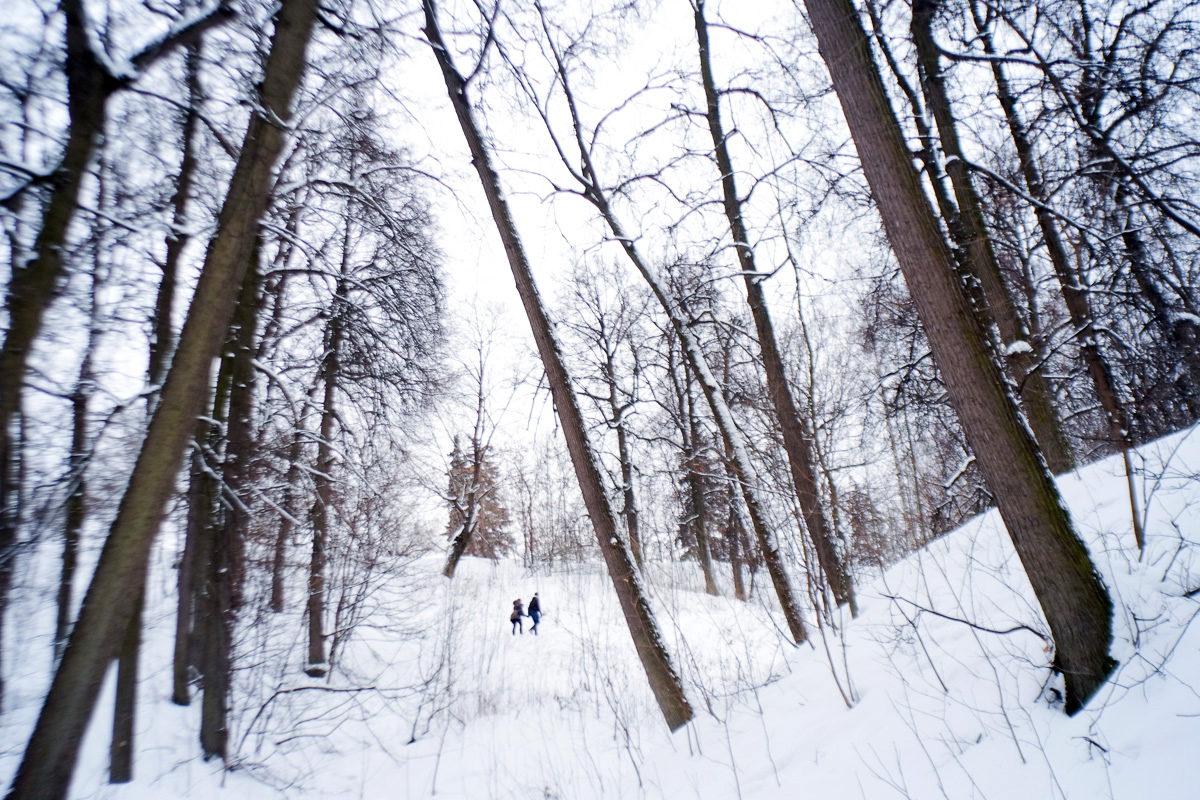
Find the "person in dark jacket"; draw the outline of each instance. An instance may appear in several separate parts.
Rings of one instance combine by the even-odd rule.
[[[522,616],[526,616],[522,602],[519,598],[514,600],[512,613],[510,619],[513,625],[513,635],[517,635],[518,629],[523,636],[523,626],[521,620]]]
[[[531,629],[531,633],[537,635],[537,630],[541,614],[538,593],[535,592],[534,596],[531,600],[529,606],[529,611],[528,616],[532,619],[533,623]]]

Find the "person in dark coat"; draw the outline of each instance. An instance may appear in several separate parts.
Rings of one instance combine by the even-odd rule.
[[[532,619],[533,623],[531,629],[531,633],[537,635],[537,630],[541,614],[538,593],[536,593],[531,600],[529,606],[529,611],[528,616]]]
[[[521,620],[522,616],[526,616],[522,602],[518,597],[513,604],[513,610],[510,619],[513,625],[513,635],[517,635],[518,629],[523,636],[523,626]]]

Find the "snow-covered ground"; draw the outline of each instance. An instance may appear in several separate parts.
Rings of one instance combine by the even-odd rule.
[[[1154,798],[1200,798],[1200,625],[1193,625],[1200,605],[1200,564],[1200,432],[1193,429],[1143,448],[1140,455],[1148,548],[1139,562],[1130,531],[1128,498],[1119,459],[1102,462],[1060,479],[1060,487],[1114,599],[1116,675],[1074,719],[1062,714],[1042,622],[1018,561],[995,513],[984,515],[884,573],[859,576],[860,618],[821,627],[810,617],[810,642],[793,649],[780,638],[781,619],[765,602],[706,597],[692,564],[653,567],[649,580],[662,626],[698,717],[674,735],[667,732],[643,678],[608,579],[596,567],[551,573],[524,570],[517,563],[465,559],[452,583],[440,576],[440,556],[401,563],[369,590],[368,611],[343,649],[330,683],[304,677],[300,619],[295,613],[243,621],[234,732],[239,768],[226,774],[197,755],[198,709],[170,705],[171,559],[160,556],[148,624],[135,783],[120,788],[105,785],[110,698],[103,701],[85,746],[72,796],[83,798],[221,797],[506,798]],[[27,605],[20,639],[30,656],[12,665],[12,706],[0,719],[0,780],[9,781],[44,689],[52,599]],[[527,599],[540,591],[545,614],[539,636],[511,634],[507,617],[513,598]]]

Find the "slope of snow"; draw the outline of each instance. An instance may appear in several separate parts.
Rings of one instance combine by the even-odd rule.
[[[782,618],[762,598],[770,583],[762,579],[750,604],[704,595],[694,563],[652,566],[649,580],[662,627],[698,718],[673,736],[667,732],[643,678],[608,579],[597,567],[528,571],[513,563],[464,559],[453,582],[442,579],[437,555],[395,565],[367,588],[367,612],[343,649],[330,682],[314,682],[300,673],[304,651],[299,613],[243,620],[234,728],[239,768],[226,774],[197,756],[198,703],[183,709],[170,705],[171,558],[160,555],[150,604],[135,783],[121,787],[105,785],[110,686],[86,742],[72,796],[82,798],[230,797],[495,798],[1054,798],[1191,798],[1200,793],[1200,625],[1194,624],[1200,605],[1200,573],[1200,434],[1193,429],[1141,449],[1147,550],[1140,562],[1132,541],[1127,491],[1119,460],[1102,461],[1058,482],[1115,602],[1113,655],[1122,663],[1113,678],[1074,719],[1062,714],[1045,625],[996,513],[986,514],[884,572],[859,577],[860,618],[818,626],[810,613],[810,642],[794,649],[781,638]],[[53,610],[46,600],[27,603],[21,642],[31,655],[14,666],[12,707],[0,717],[0,779],[10,779],[43,692]],[[507,618],[513,598],[528,599],[539,590],[545,614],[539,636],[511,634]]]

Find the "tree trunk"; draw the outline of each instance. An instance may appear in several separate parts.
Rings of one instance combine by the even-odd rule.
[[[573,465],[597,539],[632,638],[648,680],[669,729],[674,731],[690,720],[693,714],[650,608],[629,550],[617,533],[615,517],[607,495],[597,459],[593,452],[550,319],[546,315],[519,237],[466,96],[467,87],[454,66],[437,26],[434,0],[424,0],[425,32],[445,80],[448,94],[465,137],[501,239],[538,348]]]
[[[768,526],[753,483],[754,472],[741,432],[734,420],[722,387],[717,382],[705,359],[703,351],[684,312],[671,297],[656,270],[641,256],[632,237],[626,233],[599,184],[589,151],[583,141],[583,131],[561,58],[551,43],[560,83],[564,90],[574,129],[575,143],[579,150],[582,163],[577,177],[583,189],[581,193],[599,212],[630,261],[644,278],[667,317],[710,408],[725,445],[732,454],[732,464],[746,503],[747,510],[787,624],[796,644],[806,641],[807,634],[798,602],[785,565],[777,536]]]
[[[769,396],[781,431],[795,491],[809,537],[813,543],[821,569],[837,603],[848,603],[853,615],[858,614],[852,580],[826,518],[816,476],[813,435],[806,421],[798,412],[788,382],[785,368],[776,340],[765,295],[743,219],[742,202],[737,193],[734,171],[720,115],[719,98],[712,73],[707,23],[704,16],[704,2],[697,0],[695,8],[695,25],[699,47],[700,69],[707,103],[706,114],[723,191],[723,206],[747,292],[747,300],[755,326]]]
[[[86,481],[88,404],[93,391],[93,359],[97,335],[97,299],[96,272],[92,272],[91,309],[88,339],[81,362],[77,382],[71,395],[72,415],[72,437],[68,475],[69,488],[65,504],[64,535],[57,605],[57,614],[54,647],[54,664],[60,661],[70,633],[74,591],[73,587],[78,558],[79,539],[86,515]]]
[[[1109,653],[1113,605],[1072,525],[1034,439],[1030,435],[956,275],[954,261],[924,193],[872,57],[867,39],[851,0],[806,0],[806,7],[886,231],[922,320],[937,366],[945,378],[946,388],[1052,631],[1056,649],[1054,662],[1065,678],[1067,713],[1078,712],[1111,672],[1115,665]]]
[[[684,505],[686,526],[690,527],[696,540],[696,555],[704,577],[706,594],[719,596],[712,564],[707,508],[699,449],[700,445],[700,431],[690,381],[686,375],[683,385],[679,387],[681,419],[683,439],[683,465],[685,472],[684,480],[687,492]]]
[[[187,516],[184,546],[177,569],[177,603],[173,661],[173,679],[172,702],[183,707],[190,704],[191,669],[198,667],[195,620],[198,609],[196,571],[197,564],[207,563],[206,525],[211,517],[214,499],[210,479],[204,467],[201,447],[208,435],[208,423],[201,423],[197,429],[189,465],[189,487],[187,493]]]
[[[990,30],[980,16],[977,5],[971,2],[971,12],[985,51],[992,58],[991,65],[997,89],[997,96],[1004,113],[1017,154],[1023,179],[1030,196],[1036,201],[1035,214],[1065,302],[1082,358],[1108,422],[1111,439],[1126,460],[1132,443],[1126,409],[1119,399],[1111,368],[1099,345],[1089,298],[1089,291],[1073,268],[1053,214],[1047,205],[1048,199],[1032,142],[1027,133],[1001,61],[997,57]],[[1140,550],[1143,538],[1136,496],[1131,483],[1132,517],[1135,537]]]
[[[305,50],[317,12],[316,0],[291,0],[281,5],[259,91],[262,111],[252,115],[222,210],[163,391],[61,663],[55,675],[8,796],[16,800],[47,800],[65,797],[73,774],[79,745],[93,710],[107,661],[111,658],[133,613],[134,599],[127,589],[143,573],[197,417],[208,394],[211,363],[219,351],[235,307],[239,288],[256,242],[257,225],[270,200],[274,168],[284,143],[292,98],[305,66]]]
[[[298,486],[301,475],[300,463],[304,433],[302,420],[297,420],[297,426],[290,444],[288,454],[288,467],[279,528],[275,540],[273,550],[270,609],[277,613],[282,611],[284,606],[284,575],[286,564],[286,548],[295,526],[297,507]]]
[[[311,677],[323,677],[328,669],[324,643],[325,577],[329,531],[329,511],[333,498],[333,486],[330,471],[333,465],[331,444],[336,418],[336,398],[339,370],[338,355],[341,344],[345,284],[339,280],[332,314],[326,334],[325,357],[322,369],[324,391],[316,458],[316,471],[314,477],[316,496],[311,513],[313,540],[309,571],[307,602],[308,632],[308,657],[304,672]]]
[[[187,231],[187,210],[197,162],[196,150],[197,144],[198,108],[203,99],[198,79],[200,55],[198,45],[188,47],[185,64],[186,78],[189,100],[181,128],[182,157],[172,202],[174,208],[171,231],[166,240],[166,251],[152,325],[152,335],[149,352],[148,381],[152,389],[160,385],[166,373],[174,343],[173,312],[180,256],[190,237]],[[152,400],[158,396],[155,390]]]
[[[65,18],[68,136],[60,164],[55,171],[42,217],[42,226],[35,241],[33,259],[11,276],[7,296],[8,327],[0,351],[0,663],[2,659],[3,629],[18,534],[16,500],[19,484],[16,468],[18,454],[13,428],[20,413],[22,388],[29,350],[41,329],[43,315],[60,286],[67,232],[75,211],[80,187],[105,123],[105,101],[112,88],[110,75],[94,57],[88,42],[82,0],[63,0],[62,7]],[[0,679],[0,703],[2,707],[4,686]]]
[[[12,578],[13,552],[18,535],[15,505],[19,484],[14,468],[18,455],[13,436],[13,423],[20,415],[21,395],[29,351],[41,329],[44,315],[62,282],[68,231],[78,204],[79,190],[106,123],[106,101],[123,83],[112,76],[91,49],[83,0],[63,0],[61,6],[65,20],[66,77],[68,129],[61,160],[54,173],[29,265],[13,272],[7,291],[8,326],[0,351],[0,643],[4,639],[2,625]],[[189,41],[228,16],[223,4],[208,15],[132,59],[135,67],[145,68],[183,42]],[[3,682],[0,678],[0,706],[3,701]]]
[[[1011,294],[1002,277],[984,220],[980,200],[972,182],[958,136],[957,125],[941,72],[939,50],[932,32],[933,19],[942,0],[916,0],[913,5],[911,30],[925,94],[938,131],[941,147],[946,157],[945,168],[950,178],[958,206],[957,225],[950,227],[960,238],[958,244],[965,255],[963,261],[982,291],[983,301],[979,309],[985,327],[994,322],[1004,347],[1029,340],[1029,331],[1017,311]],[[1022,405],[1051,472],[1057,474],[1074,468],[1074,458],[1058,419],[1051,390],[1038,366],[1037,351],[1031,347],[1007,353],[1007,362],[1016,379]]]
[[[634,470],[632,460],[632,453],[628,443],[627,424],[625,420],[625,413],[627,409],[622,407],[619,401],[614,359],[610,352],[606,361],[606,378],[609,390],[609,405],[617,435],[618,455],[621,473],[622,516],[625,521],[629,544],[638,569],[643,568],[643,556],[639,526],[639,519],[634,486]]]
[[[114,708],[113,729],[110,751],[109,784],[127,783],[133,780],[133,759],[136,716],[136,697],[139,678],[139,660],[141,640],[141,625],[144,603],[144,588],[145,576],[142,575],[134,604],[134,611],[124,635],[117,661],[117,678]]]
[[[205,569],[203,656],[204,693],[201,711],[200,741],[205,759],[217,757],[225,761],[228,755],[228,713],[232,683],[232,644],[236,611],[240,604],[240,586],[243,569],[243,538],[249,515],[243,497],[248,463],[253,445],[250,420],[253,404],[255,371],[253,365],[258,309],[258,247],[250,255],[251,263],[243,281],[235,318],[232,324],[217,386],[218,399],[214,404],[214,418],[223,423],[226,432],[221,469],[222,512],[209,528],[208,560],[197,565]]]

